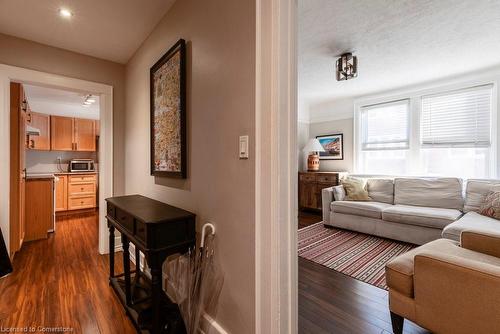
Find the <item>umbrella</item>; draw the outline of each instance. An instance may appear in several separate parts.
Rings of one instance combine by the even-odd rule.
[[[215,228],[212,224],[208,223],[203,226],[201,239],[199,248],[191,250],[187,253],[179,256],[166,262],[167,285],[165,288],[167,293],[172,300],[179,305],[180,312],[184,321],[187,333],[191,334],[195,334],[199,333],[200,329],[206,332],[206,324],[201,321],[204,314],[215,317],[217,311],[218,301],[223,284],[224,277],[220,269],[215,261]],[[212,233],[206,236],[206,233],[206,228],[212,228]]]

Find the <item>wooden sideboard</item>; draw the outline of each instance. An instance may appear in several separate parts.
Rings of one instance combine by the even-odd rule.
[[[321,193],[322,189],[338,185],[340,178],[346,173],[338,172],[299,172],[298,181],[298,191],[299,209],[302,210],[306,209],[315,210],[321,210],[322,206],[322,202]]]

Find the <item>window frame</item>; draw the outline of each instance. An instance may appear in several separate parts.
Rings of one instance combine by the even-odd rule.
[[[420,151],[422,148],[420,144],[420,140],[422,105],[422,97],[438,94],[443,94],[457,90],[472,88],[472,87],[486,85],[492,85],[491,133],[490,158],[489,166],[490,178],[495,178],[499,175],[497,159],[499,155],[498,134],[498,102],[499,88],[498,83],[499,76],[471,79],[466,81],[456,82],[448,84],[422,86],[418,88],[396,91],[386,94],[382,94],[359,98],[354,101],[353,144],[353,165],[354,173],[365,174],[365,171],[361,170],[362,162],[362,145],[363,137],[361,120],[363,108],[369,106],[399,101],[409,99],[409,148],[404,150],[408,151],[407,176],[413,175],[416,176],[421,175],[423,161],[420,158]]]

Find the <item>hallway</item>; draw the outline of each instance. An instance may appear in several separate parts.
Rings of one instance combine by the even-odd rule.
[[[108,256],[99,255],[97,249],[97,237],[98,217],[97,213],[58,217],[56,223],[56,232],[46,240],[27,242],[15,257],[13,264],[15,273],[0,280],[0,328],[4,329],[31,327],[35,327],[37,333],[46,328],[60,327],[58,332],[85,333],[124,333],[135,333],[135,329],[127,317],[121,305],[108,284]],[[117,256],[117,272],[121,271],[121,257]]]

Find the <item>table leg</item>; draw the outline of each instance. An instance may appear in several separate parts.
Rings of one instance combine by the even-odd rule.
[[[152,324],[152,334],[161,333],[160,318],[160,297],[162,293],[162,274],[161,265],[155,255],[150,264],[151,277],[152,289]]]
[[[125,279],[125,291],[126,303],[129,307],[131,304],[131,286],[130,265],[129,242],[128,237],[124,234],[122,232],[122,236],[123,258],[124,273]]]
[[[110,279],[114,278],[114,266],[115,264],[114,259],[115,253],[114,255],[115,249],[115,233],[114,235],[115,228],[113,225],[109,225],[109,273],[109,277]]]

